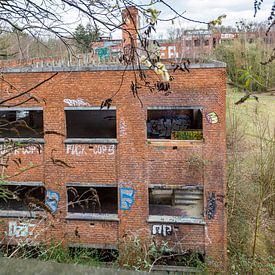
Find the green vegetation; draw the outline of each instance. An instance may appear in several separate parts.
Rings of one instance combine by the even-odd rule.
[[[100,34],[100,32],[98,29],[94,28],[89,24],[85,25],[87,26],[85,27],[81,24],[79,24],[76,28],[73,34],[76,41],[76,45],[79,51],[83,53],[85,52],[89,52],[91,49],[91,43],[99,38]]]
[[[275,227],[274,222],[275,214],[274,209],[275,203],[275,96],[259,96],[259,102],[250,99],[240,106],[234,104],[240,96],[240,93],[230,90],[227,99],[227,135],[228,157],[228,241],[230,265],[229,266],[231,274],[235,273],[242,274],[252,273],[259,274],[275,274],[275,268],[274,237]]]

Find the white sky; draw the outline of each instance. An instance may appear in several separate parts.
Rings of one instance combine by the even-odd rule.
[[[261,10],[260,9],[254,19],[254,0],[219,0],[215,1],[211,0],[166,0],[167,3],[179,13],[184,12],[185,10],[184,16],[190,18],[201,21],[205,21],[208,22],[216,18],[220,15],[225,14],[228,16],[223,21],[223,25],[228,26],[228,25],[235,26],[235,22],[243,19],[248,22],[253,21],[259,22],[267,20],[267,19],[270,14],[273,0],[266,0],[262,3]],[[170,23],[165,22],[159,22],[158,27],[158,36],[162,34],[165,36],[168,29],[181,27],[184,28],[205,28],[205,25],[201,25],[196,23],[192,23],[185,20],[176,20],[174,26]],[[161,15],[164,17],[170,17],[174,14],[167,9],[163,9]]]
[[[274,0],[264,0],[262,4],[261,9],[257,14],[256,18],[253,17],[254,13],[254,0],[179,0],[165,0],[169,5],[179,13],[186,12],[182,15],[186,17],[201,21],[208,22],[225,13],[228,16],[223,21],[223,26],[235,26],[235,22],[243,19],[250,23],[252,21],[257,22],[265,21],[270,14],[272,5]],[[176,19],[174,25],[170,22],[158,22],[157,29],[157,37],[167,36],[167,30],[175,28],[206,28],[206,25],[189,22],[185,20]],[[161,10],[161,18],[171,18],[174,16],[173,12],[162,4],[157,4],[157,9]],[[148,3],[152,0],[133,0],[136,4]],[[112,34],[113,38],[121,38],[121,32],[119,31]],[[68,14],[69,21],[72,22],[73,14]],[[85,26],[85,19],[83,23]]]

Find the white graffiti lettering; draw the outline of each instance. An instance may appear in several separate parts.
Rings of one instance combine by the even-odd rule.
[[[67,105],[75,107],[86,106],[90,106],[90,104],[83,99],[81,98],[77,98],[79,99],[64,99],[64,103],[69,104]]]
[[[20,148],[21,147],[16,147],[13,145],[0,144],[0,154],[3,155],[17,155],[21,153],[24,155],[33,154],[39,154],[41,150],[41,147],[32,145],[25,146]]]
[[[104,154],[113,155],[115,152],[115,145],[95,145],[93,149],[94,154],[99,155]]]
[[[29,229],[36,227],[35,226],[34,224],[22,223],[18,223],[18,225],[16,221],[12,221],[10,222],[9,223],[9,229],[8,236],[13,237],[26,237],[31,236],[33,235],[33,231]]]
[[[172,235],[173,232],[172,227],[171,225],[153,225],[152,230],[152,235],[160,235],[166,237],[168,235]]]
[[[120,123],[120,133],[123,137],[126,133],[127,131],[127,125],[125,121],[123,120],[121,120]]]
[[[87,155],[86,151],[85,150],[85,146],[82,145],[68,144],[66,146],[66,154],[72,154],[70,155],[80,156]]]

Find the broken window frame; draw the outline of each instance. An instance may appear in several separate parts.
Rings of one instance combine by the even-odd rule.
[[[177,186],[173,185],[173,186],[158,184],[150,184],[148,188],[148,217],[147,221],[150,223],[169,223],[190,224],[194,224],[205,225],[204,204],[204,188],[202,185],[188,186]],[[176,216],[164,215],[150,215],[150,204],[149,191],[150,189],[163,190],[189,190],[187,189],[201,190],[202,192],[202,210],[203,214],[201,218],[195,217]]]
[[[7,141],[8,140],[13,140],[18,142],[27,143],[39,143],[43,144],[44,142],[44,112],[43,107],[13,107],[9,108],[5,107],[0,107],[0,112],[4,112],[11,111],[9,112],[24,111],[41,111],[42,113],[42,137],[0,137],[0,143],[3,143]]]
[[[105,184],[85,183],[77,183],[73,182],[75,183],[67,183],[66,186],[66,213],[67,211],[66,219],[71,220],[98,220],[119,221],[118,214],[119,207],[118,190],[118,185],[116,184]],[[69,212],[69,199],[68,188],[70,187],[74,187],[97,188],[116,188],[117,192],[116,202],[117,204],[117,212],[116,214],[102,213],[93,213]]]
[[[65,127],[66,135],[65,144],[75,144],[73,143],[80,144],[88,144],[92,143],[93,144],[116,144],[118,143],[117,139],[118,135],[117,122],[117,110],[115,106],[111,106],[107,111],[109,110],[111,111],[115,111],[116,119],[116,138],[73,138],[67,137],[66,112],[67,111],[101,111],[101,109],[100,107],[64,107],[65,119]],[[102,110],[102,111],[106,111],[106,109]]]
[[[41,209],[42,210],[6,210],[0,209],[0,217],[8,218],[10,217],[14,217],[31,218],[35,218],[38,216],[43,216],[45,213],[45,211]],[[20,182],[8,181],[10,182],[5,182],[0,185],[5,186],[28,187],[43,187],[45,192],[44,193],[44,199],[43,203],[45,203],[46,195],[46,191],[45,186],[43,182]]]
[[[158,144],[160,141],[163,145],[164,142],[168,143],[173,143],[177,144],[181,143],[192,142],[199,143],[204,142],[204,133],[203,128],[204,130],[203,119],[203,107],[201,106],[148,106],[146,110],[146,139],[148,144]],[[190,131],[196,132],[201,132],[203,138],[199,139],[180,139],[164,138],[152,138],[148,137],[148,111],[164,111],[167,110],[199,110],[201,113],[201,129],[190,129]]]

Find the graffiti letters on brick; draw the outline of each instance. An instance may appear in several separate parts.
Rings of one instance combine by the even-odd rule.
[[[123,210],[130,210],[132,205],[133,205],[135,198],[135,190],[131,188],[120,188],[120,209]]]
[[[219,122],[219,118],[217,114],[215,113],[217,112],[210,112],[206,114],[206,118],[207,122],[211,124],[215,124]]]
[[[33,234],[33,230],[31,229],[35,227],[35,225],[34,224],[26,223],[22,223],[14,221],[10,221],[9,223],[9,227],[8,236],[13,237],[25,237],[32,236]]]
[[[13,145],[1,144],[0,145],[0,154],[3,155],[16,155],[21,154],[25,155],[34,154],[40,154],[41,151],[41,147],[39,146],[30,145],[23,147],[20,148],[20,147],[15,148]]]
[[[80,156],[88,154],[85,151],[85,147],[84,145],[74,144],[67,144],[66,147],[66,154],[70,154],[76,156]]]
[[[121,136],[124,136],[126,134],[127,130],[127,125],[125,121],[123,120],[121,120],[120,123],[120,132]]]
[[[171,133],[174,131],[182,131],[190,127],[191,125],[191,120],[189,116],[187,115],[179,115],[177,116],[172,116],[160,118],[155,120],[153,119],[149,120],[147,124],[147,131],[150,138],[162,138],[171,137]]]
[[[58,203],[60,199],[60,197],[59,193],[51,190],[47,190],[46,195],[46,199],[45,203],[50,209],[54,214],[58,209]]]
[[[111,144],[113,145],[95,145],[93,148],[93,150],[94,154],[99,155],[104,154],[113,155],[115,152],[115,147],[116,149],[115,145]]]
[[[91,105],[83,99],[81,98],[77,98],[79,99],[64,99],[64,103],[65,103],[70,106],[74,107],[89,106]]]
[[[210,220],[214,218],[215,217],[217,205],[216,204],[216,196],[215,192],[210,192],[208,200],[207,215],[208,219]]]
[[[152,230],[152,235],[160,235],[165,237],[169,235],[172,235],[173,231],[172,226],[170,225],[153,225]]]

